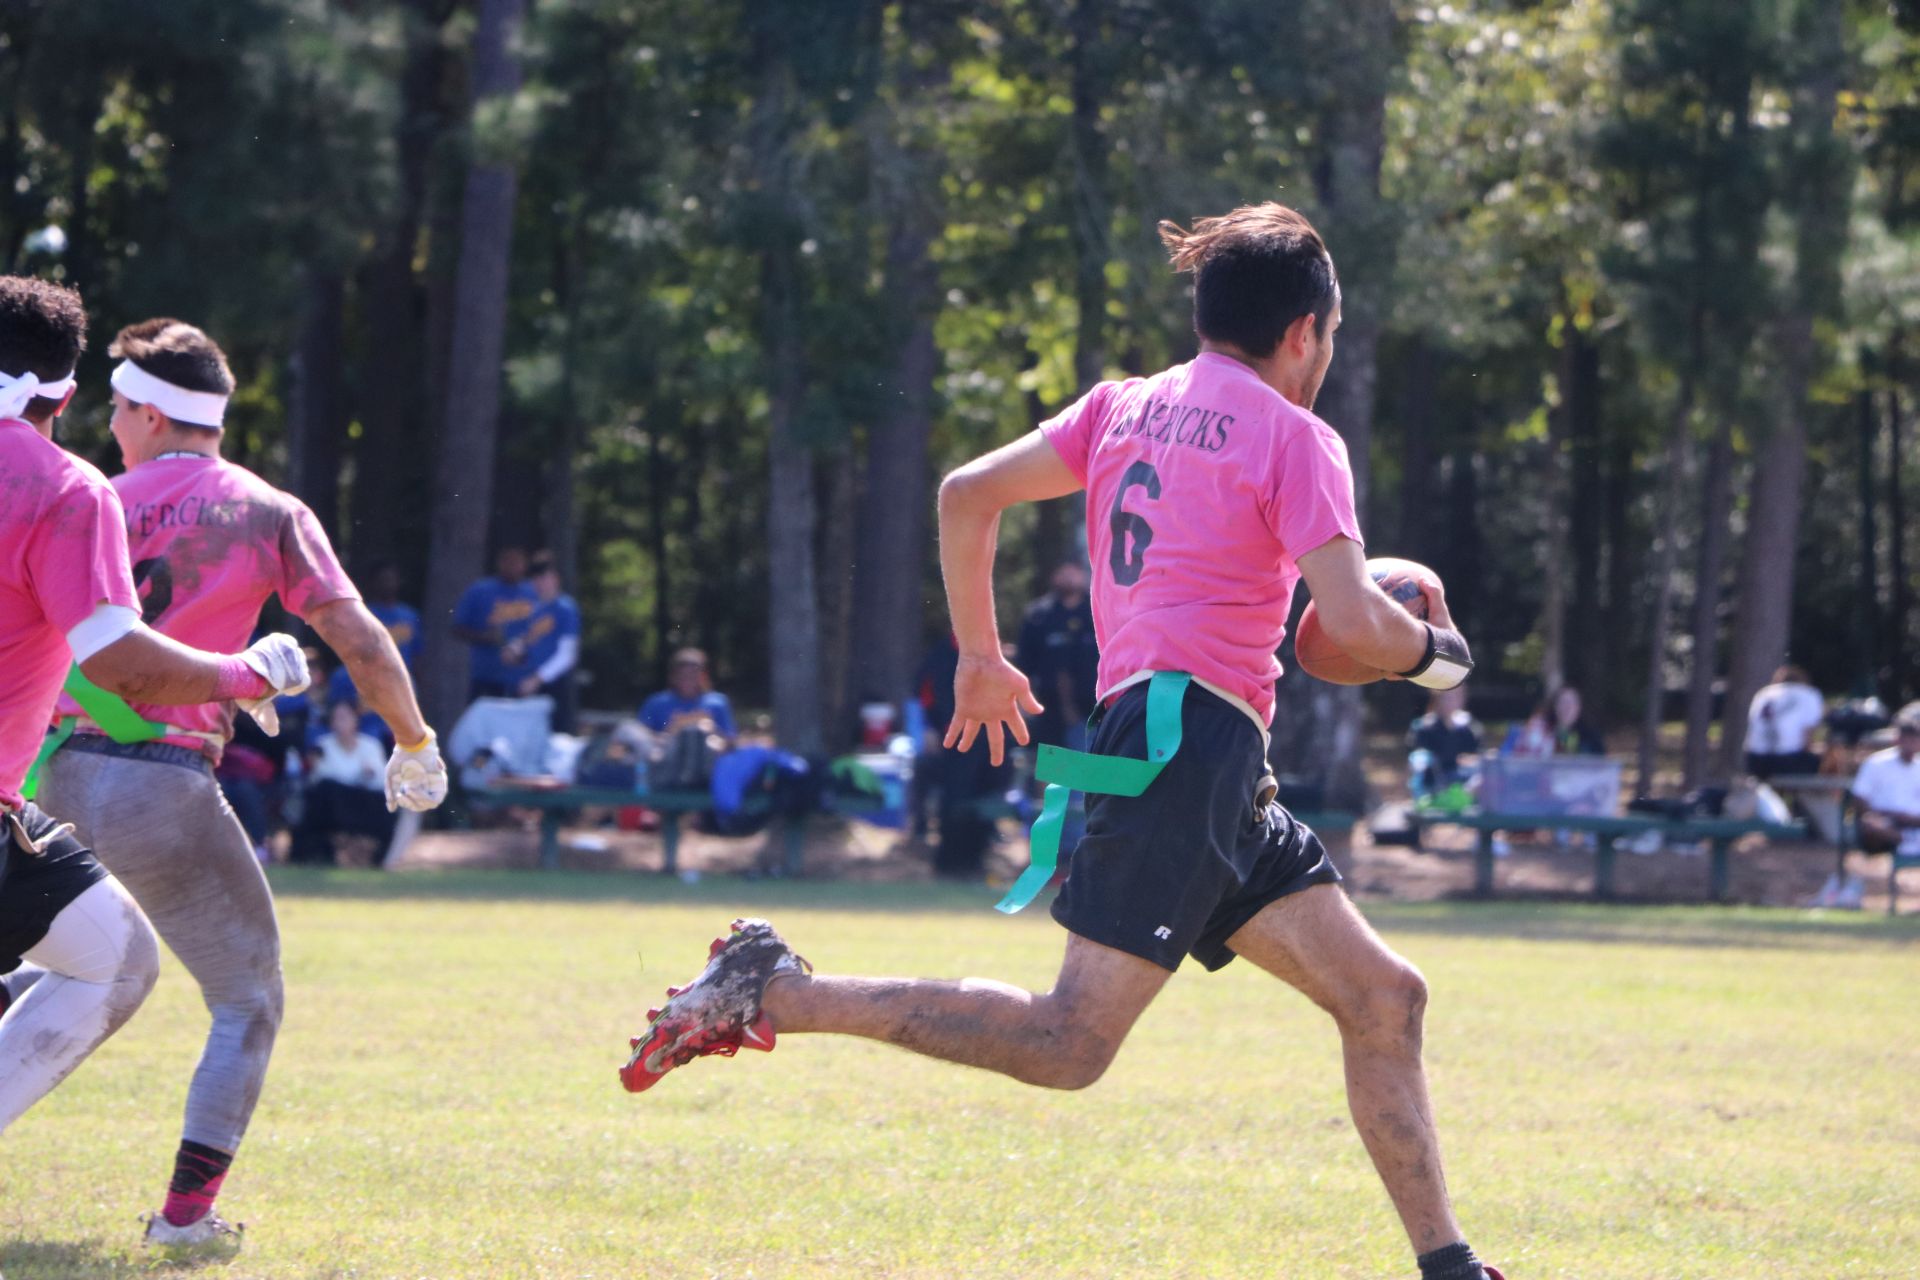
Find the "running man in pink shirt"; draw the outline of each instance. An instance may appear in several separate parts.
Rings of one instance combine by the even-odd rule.
[[[0,911],[0,975],[31,960],[37,980],[17,1001],[0,994],[0,1129],[6,1129],[130,1017],[158,977],[158,951],[151,927],[127,893],[72,832],[23,796],[24,783],[43,744],[49,712],[72,665],[98,688],[164,705],[236,698],[250,712],[269,706],[275,693],[305,688],[306,664],[290,636],[271,635],[238,657],[200,652],[156,634],[141,624],[126,548],[121,505],[101,473],[52,443],[53,424],[74,394],[72,371],[85,343],[85,313],[78,293],[39,280],[0,276],[0,673]]]
[[[187,1094],[183,1134],[164,1205],[148,1217],[145,1240],[176,1256],[231,1252],[240,1237],[212,1208],[258,1101],[284,1007],[279,938],[271,892],[255,853],[212,773],[231,732],[232,709],[221,700],[174,708],[135,698],[120,709],[142,730],[119,733],[87,700],[62,700],[55,732],[67,736],[43,766],[40,797],[66,819],[134,898],[198,984],[211,1016],[208,1038]],[[123,329],[114,342],[113,423],[126,471],[115,479],[144,620],[162,635],[216,649],[243,645],[274,593],[342,657],[367,705],[386,720],[397,742],[385,776],[388,808],[429,809],[445,798],[448,777],[389,631],[366,609],[312,513],[296,499],[219,456],[224,411],[235,384],[223,352],[204,332],[176,319],[153,319]]]
[[[775,1031],[854,1034],[1051,1088],[1082,1089],[1100,1078],[1138,1017],[1187,954],[1212,971],[1241,956],[1296,987],[1331,1015],[1342,1036],[1350,1111],[1412,1242],[1424,1280],[1498,1280],[1465,1243],[1447,1195],[1421,1057],[1426,984],[1416,968],[1390,950],[1353,907],[1318,839],[1273,801],[1264,758],[1279,648],[1296,582],[1305,576],[1330,637],[1361,661],[1434,688],[1458,685],[1472,665],[1437,585],[1429,590],[1430,626],[1397,607],[1367,576],[1344,443],[1310,411],[1333,354],[1341,300],[1331,257],[1305,217],[1272,203],[1160,231],[1177,269],[1194,272],[1199,357],[1153,376],[1101,384],[1040,429],[948,476],[939,501],[942,564],[960,659],[947,746],[966,750],[982,732],[997,763],[1009,734],[1026,743],[1025,715],[1041,711],[1024,675],[1002,657],[991,589],[1000,512],[1085,488],[1100,669],[1090,755],[1051,757],[1088,780],[1087,827],[1052,913],[1070,932],[1057,985],[1040,994],[977,978],[961,982],[816,976],[765,921],[737,921],[700,976],[657,1011],[622,1076],[636,1092],[699,1055],[772,1046]]]

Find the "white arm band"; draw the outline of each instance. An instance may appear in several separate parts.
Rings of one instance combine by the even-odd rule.
[[[75,663],[83,663],[142,625],[139,612],[131,607],[101,603],[90,616],[69,630],[67,638]]]
[[[556,643],[556,652],[535,672],[542,684],[552,683],[573,668],[578,659],[579,641],[577,636],[562,636]]]

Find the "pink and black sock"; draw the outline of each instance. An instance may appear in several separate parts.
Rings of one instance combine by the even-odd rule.
[[[183,1141],[176,1157],[175,1169],[162,1212],[166,1222],[177,1227],[186,1226],[201,1219],[211,1210],[234,1155],[197,1142]]]

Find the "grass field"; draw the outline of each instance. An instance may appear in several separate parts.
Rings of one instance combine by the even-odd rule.
[[[989,976],[1046,986],[1061,940],[1042,909],[1003,919],[983,892],[913,886],[677,882],[626,875],[278,873],[290,1009],[264,1099],[222,1205],[250,1231],[230,1277],[1411,1277],[1414,1269],[1345,1111],[1334,1034],[1322,1014],[1250,966],[1177,975],[1100,1085],[1080,1094],[1048,1094],[862,1042],[795,1036],[773,1054],[697,1063],[639,1099],[620,1091],[614,1070],[650,996],[696,971],[706,940],[738,910],[767,914],[826,971]],[[1426,971],[1434,990],[1427,1049],[1454,1191],[1472,1240],[1516,1280],[1920,1276],[1920,921],[1725,910],[1443,904],[1368,908],[1378,926]],[[147,1273],[133,1215],[158,1203],[204,1019],[192,986],[173,962],[138,1018],[0,1142],[0,1274],[20,1280]]]

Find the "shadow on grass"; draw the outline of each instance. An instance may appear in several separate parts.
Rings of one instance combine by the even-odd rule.
[[[429,870],[394,872],[277,866],[268,869],[275,895],[286,898],[325,898],[351,900],[551,901],[577,903],[612,902],[668,906],[712,906],[734,911],[781,908],[914,913],[990,911],[1001,894],[980,883],[875,883],[852,881],[712,876],[690,883],[660,873],[521,870]]]
[[[81,1277],[127,1276],[151,1274],[145,1260],[138,1264],[128,1260],[122,1251],[106,1252],[98,1242],[81,1242],[17,1239],[0,1242],[0,1274],[11,1280],[77,1280]]]
[[[775,913],[784,909],[914,914],[989,913],[1000,893],[985,886],[954,883],[874,883],[828,880],[709,877],[692,884],[650,873],[515,870],[377,871],[274,867],[269,878],[281,897],[348,900],[608,903],[705,907],[728,913]],[[1860,913],[1813,913],[1791,908],[1574,902],[1538,898],[1487,902],[1454,900],[1421,903],[1363,902],[1363,910],[1383,931],[1541,941],[1689,947],[1830,948],[1920,944],[1920,916],[1889,917]],[[1046,911],[1043,901],[1028,909],[1035,916]]]
[[[1803,909],[1696,905],[1645,905],[1531,899],[1487,902],[1455,900],[1415,904],[1363,903],[1363,910],[1382,931],[1537,941],[1688,947],[1777,949],[1786,948],[1823,949],[1912,945],[1920,942],[1920,916],[1891,917],[1853,912],[1811,912]]]

